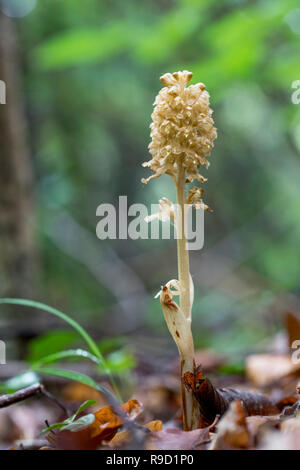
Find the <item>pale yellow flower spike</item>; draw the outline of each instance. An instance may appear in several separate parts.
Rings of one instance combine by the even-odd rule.
[[[166,86],[159,91],[154,103],[154,110],[152,114],[151,135],[152,140],[148,148],[153,159],[143,165],[150,167],[154,174],[148,178],[141,180],[145,183],[165,173],[175,177],[178,173],[178,160],[181,161],[187,176],[188,183],[196,180],[203,182],[207,180],[198,172],[201,165],[208,167],[209,163],[206,157],[210,155],[217,133],[212,116],[212,111],[209,104],[209,94],[206,90],[204,84],[200,83],[186,87],[192,76],[192,72],[184,71],[183,72],[167,73],[160,78],[161,82]]]

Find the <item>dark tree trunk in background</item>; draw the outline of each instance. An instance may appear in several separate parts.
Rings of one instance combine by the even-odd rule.
[[[12,20],[0,12],[0,79],[6,83],[6,104],[0,104],[0,295],[27,298],[34,297],[37,268],[37,262],[34,232],[34,221],[33,170],[27,140],[26,118],[24,113],[22,96],[20,91],[18,58],[15,33]],[[29,312],[23,309],[23,317]],[[10,312],[17,312],[14,307]],[[1,307],[1,312],[5,310]]]

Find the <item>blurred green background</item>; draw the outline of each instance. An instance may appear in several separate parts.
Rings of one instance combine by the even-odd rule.
[[[195,341],[198,347],[210,346],[222,352],[250,349],[274,334],[282,325],[282,315],[286,310],[299,308],[300,259],[299,254],[300,216],[300,107],[291,102],[292,83],[300,77],[299,53],[300,37],[300,4],[295,0],[86,0],[39,0],[33,11],[24,18],[14,18],[20,55],[20,77],[28,124],[36,189],[38,246],[40,269],[36,298],[65,311],[95,332],[98,339],[121,337],[123,342],[146,348],[147,343],[173,346],[168,336],[158,301],[153,298],[161,284],[177,276],[175,241],[125,240],[101,241],[96,238],[96,207],[103,202],[118,204],[118,195],[127,195],[129,204],[139,202],[149,206],[163,196],[175,199],[172,180],[165,176],[145,186],[139,181],[149,173],[140,164],[148,159],[149,127],[154,98],[161,86],[159,78],[163,73],[186,69],[195,73],[192,82],[204,81],[210,94],[218,135],[209,170],[203,173],[209,178],[205,186],[205,200],[215,212],[205,215],[205,246],[200,252],[191,252],[191,268],[195,286],[195,302],[193,312]]]

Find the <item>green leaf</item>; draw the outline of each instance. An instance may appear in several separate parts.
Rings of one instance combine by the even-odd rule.
[[[59,430],[62,431],[68,430],[72,432],[77,432],[81,430],[85,429],[92,424],[95,420],[95,415],[91,413],[91,414],[86,415],[71,423],[64,426]]]
[[[46,428],[41,431],[41,435],[42,435],[54,429],[62,430],[62,428],[67,429],[67,425],[68,426],[73,423],[77,416],[85,409],[97,403],[96,402],[95,400],[89,400],[84,402],[72,416],[61,422],[55,423],[52,425]],[[81,418],[77,421],[78,423]],[[86,416],[82,417],[85,418],[85,417]]]
[[[74,416],[74,420],[76,418],[78,414],[79,414],[86,409],[86,408],[91,406],[97,403],[96,400],[88,400],[86,401],[81,405],[73,416]]]

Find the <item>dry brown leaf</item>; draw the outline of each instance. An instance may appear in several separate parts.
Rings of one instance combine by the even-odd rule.
[[[278,425],[280,421],[278,417],[262,416],[249,416],[251,417],[246,417],[247,426],[250,433],[254,441],[256,439],[260,431],[260,430],[264,425],[269,424],[274,426]]]
[[[291,407],[297,403],[298,399],[297,397],[293,396],[289,396],[283,398],[276,403],[276,405],[280,412],[281,412],[287,407]]]
[[[295,340],[300,340],[300,318],[291,313],[287,313],[285,316],[285,326],[288,334],[289,346],[290,348]]]
[[[249,380],[256,386],[261,387],[265,387],[298,370],[299,370],[299,365],[293,364],[289,355],[260,354],[256,355],[251,355],[246,358],[246,373]]]
[[[95,417],[95,421],[89,426],[90,434],[92,438],[99,436],[101,436],[102,440],[108,440],[112,439],[117,432],[119,428],[124,424],[120,417],[115,414],[110,406],[106,406],[94,413]]]
[[[119,432],[111,439],[110,443],[110,447],[117,448],[119,448],[131,441],[132,437],[132,433],[130,431],[126,430],[124,431]],[[162,422],[159,420],[155,420],[146,424],[145,427],[149,429],[150,431],[154,432],[158,432],[162,431],[163,427],[162,426]]]
[[[50,433],[47,435],[47,439],[53,448],[59,450],[94,450],[101,446],[103,440],[102,435],[98,436],[94,438],[91,437],[90,429],[87,428],[80,431],[74,432],[68,431],[68,430],[57,433]]]
[[[292,432],[290,433],[297,432],[299,435],[300,438],[300,412],[295,418],[287,419],[283,420],[281,424],[281,430],[284,432]]]
[[[164,431],[153,433],[148,437],[146,446],[147,450],[197,450],[204,449],[206,444],[210,441],[210,435],[209,428],[190,431],[183,431],[176,429],[168,429]]]
[[[123,424],[123,422],[121,418],[114,413],[113,409],[109,406],[105,406],[99,410],[94,413],[95,417],[95,421],[89,426],[90,433],[92,438],[101,436],[102,440],[108,441],[114,437],[118,430]],[[133,399],[120,406],[127,415],[129,419],[135,419],[142,410],[142,406],[140,402],[134,399]]]
[[[300,450],[300,434],[299,430],[290,431],[286,431],[286,432],[270,430],[270,431],[266,432],[260,445],[258,449],[261,450]]]
[[[217,425],[217,433],[210,449],[215,450],[242,449],[246,449],[250,447],[251,443],[251,437],[247,427],[246,416],[246,412],[241,402],[235,401],[230,404],[230,407]]]
[[[158,420],[153,420],[145,425],[150,431],[155,432],[159,432],[163,430],[163,428],[162,421]]]
[[[132,438],[132,434],[130,431],[126,430],[124,431],[117,432],[114,437],[110,440],[109,447],[114,448],[119,448],[128,443]]]
[[[142,405],[139,401],[135,399],[132,399],[130,400],[124,404],[121,405],[121,407],[126,413],[131,420],[133,420],[141,413],[142,409]]]

